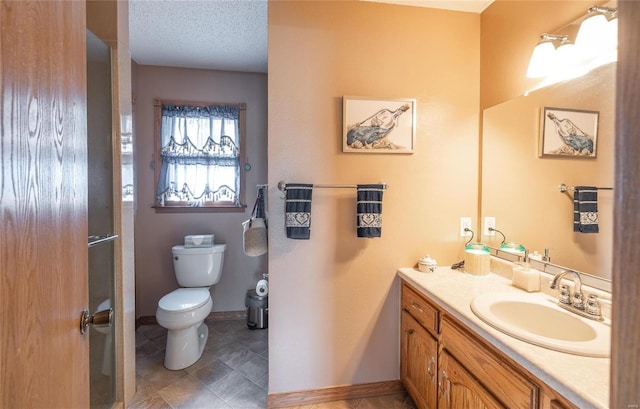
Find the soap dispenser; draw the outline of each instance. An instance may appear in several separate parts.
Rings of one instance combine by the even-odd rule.
[[[531,268],[529,261],[529,252],[525,249],[524,262],[514,262],[512,270],[512,285],[528,292],[536,292],[540,291],[540,273],[538,270]]]

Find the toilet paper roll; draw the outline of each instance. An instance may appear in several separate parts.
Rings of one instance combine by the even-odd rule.
[[[266,296],[268,293],[268,284],[267,280],[262,279],[264,280],[259,280],[256,286],[256,291],[257,295],[262,296]]]

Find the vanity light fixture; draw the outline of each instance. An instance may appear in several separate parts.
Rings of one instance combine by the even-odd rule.
[[[560,42],[565,40],[568,41],[568,36],[563,36],[544,33],[540,36],[540,40],[534,49],[530,60],[526,75],[530,78],[540,78],[550,75],[556,67],[558,59],[556,46],[554,45],[554,41]]]
[[[540,36],[540,40],[533,50],[526,75],[530,78],[545,78],[540,85],[544,86],[580,76],[597,67],[617,60],[617,9],[608,7],[592,6],[587,10],[587,16],[581,23],[574,45],[568,36],[544,33]]]
[[[561,77],[569,76],[576,70],[575,63],[575,47],[573,43],[565,36],[561,41],[556,50],[556,70]]]
[[[605,52],[611,47],[610,43],[611,39],[609,33],[608,16],[617,20],[617,9],[605,7],[591,6],[588,10],[588,16],[581,24],[576,39],[576,47],[579,52],[579,57],[585,59],[592,59]]]

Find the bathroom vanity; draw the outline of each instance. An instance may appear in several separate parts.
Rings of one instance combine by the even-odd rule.
[[[510,279],[492,273],[486,276],[474,276],[446,267],[438,267],[435,272],[424,273],[412,268],[401,268],[398,272],[401,282],[401,380],[419,408],[530,408],[534,409],[587,408],[608,408],[610,359],[581,356],[552,350],[521,341],[495,329],[473,314],[470,304],[475,296],[490,292],[513,293],[522,291],[512,286]]]

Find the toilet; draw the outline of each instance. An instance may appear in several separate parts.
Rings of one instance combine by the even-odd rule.
[[[195,363],[201,356],[208,337],[208,327],[204,324],[204,320],[212,310],[213,302],[208,288],[220,281],[226,244],[218,244],[210,247],[186,247],[182,245],[177,245],[172,247],[174,271],[178,282],[181,287],[167,294],[160,299],[156,313],[157,323],[168,330],[164,364],[167,369],[174,370],[183,369]]]

